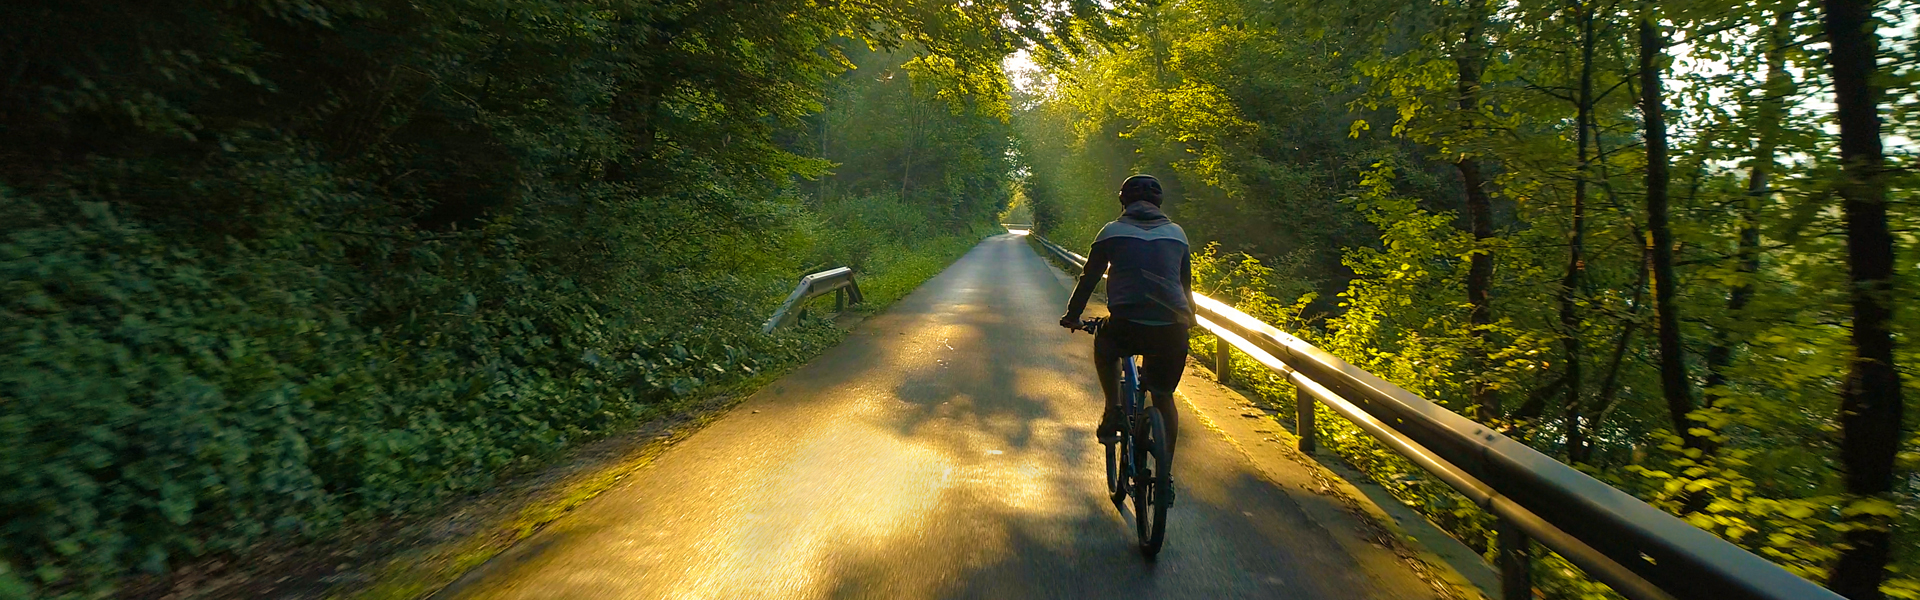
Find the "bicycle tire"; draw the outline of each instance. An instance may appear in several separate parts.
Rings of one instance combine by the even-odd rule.
[[[1150,500],[1152,474],[1148,471],[1151,460],[1149,456],[1151,421],[1147,413],[1142,413],[1132,424],[1132,447],[1130,500],[1136,528],[1136,535],[1142,549],[1144,550],[1151,534],[1151,521]]]
[[[1131,481],[1131,453],[1132,441],[1123,425],[1121,437],[1110,443],[1104,443],[1105,448],[1107,472],[1107,491],[1111,502],[1115,503],[1116,507],[1120,506],[1128,495]],[[1127,394],[1131,388],[1124,365],[1122,371],[1116,374],[1116,386],[1123,394]]]
[[[1147,407],[1146,412],[1146,438],[1141,445],[1148,460],[1141,462],[1140,480],[1136,481],[1135,504],[1137,533],[1140,539],[1141,552],[1148,560],[1156,557],[1163,545],[1166,525],[1165,520],[1172,498],[1171,464],[1165,459],[1169,456],[1164,418],[1157,407]]]

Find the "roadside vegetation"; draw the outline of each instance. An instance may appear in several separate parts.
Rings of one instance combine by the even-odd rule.
[[[1099,224],[1114,217],[1113,185],[1133,171],[1158,174],[1170,190],[1169,211],[1200,243],[1200,288],[1429,399],[1483,422],[1851,598],[1920,598],[1920,525],[1914,475],[1920,453],[1903,407],[1917,393],[1916,212],[1914,4],[1893,2],[1274,2],[1197,0],[1122,7],[1116,33],[1084,54],[1036,52],[1039,68],[1016,96],[1014,120],[1028,172],[1021,187],[1041,234],[1083,248]],[[1491,550],[1491,524],[1485,514],[1333,418],[1321,418],[1328,446],[1471,546]],[[1561,561],[1537,561],[1535,582],[1549,598],[1613,597]],[[1248,361],[1235,374],[1291,414],[1292,391]]]
[[[262,543],[299,543],[357,523],[422,515],[588,441],[660,416],[684,397],[806,359],[839,335],[820,323],[765,337],[757,329],[803,273],[851,265],[876,305],[902,296],[980,239],[1009,201],[1009,102],[999,60],[1051,18],[1058,31],[1075,15],[1047,16],[1020,1],[975,3],[963,11],[942,3],[306,0],[289,2],[25,2],[0,11],[0,258],[0,583],[0,597],[104,597],[134,577],[165,590],[168,574],[184,563],[241,560]]]
[[[850,265],[877,306],[901,297],[975,243],[1015,201],[1049,238],[1081,247],[1114,212],[1113,186],[1133,171],[1161,175],[1173,214],[1198,241],[1201,288],[1433,400],[1505,432],[1852,598],[1920,598],[1919,450],[1903,409],[1916,390],[1915,231],[1916,5],[1862,0],[1733,2],[1057,1],[345,0],[132,2],[25,0],[0,17],[0,361],[0,597],[109,597],[131,580],[162,587],[181,564],[242,561],[263,544],[297,543],[385,519],[417,518],[579,446],[688,405],[683,399],[806,360],[840,335],[818,321],[769,337],[757,329],[801,274]],[[1487,517],[1331,417],[1322,419],[1327,445],[1471,546],[1491,549]],[[1610,597],[1563,562],[1540,560],[1535,580],[1548,598]],[[1272,403],[1292,402],[1285,386],[1239,363],[1240,376]],[[1012,87],[1000,61],[1023,47],[1040,67]]]

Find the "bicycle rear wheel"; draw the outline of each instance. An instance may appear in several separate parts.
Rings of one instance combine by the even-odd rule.
[[[1140,437],[1136,436],[1136,461],[1137,477],[1133,487],[1134,511],[1141,552],[1149,559],[1154,558],[1163,546],[1166,515],[1172,500],[1170,465],[1164,418],[1157,407],[1147,407]]]

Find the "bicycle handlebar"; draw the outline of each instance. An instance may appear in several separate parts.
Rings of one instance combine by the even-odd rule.
[[[1093,334],[1097,333],[1097,330],[1104,325],[1107,319],[1103,317],[1095,317],[1093,318],[1083,319],[1078,330]]]

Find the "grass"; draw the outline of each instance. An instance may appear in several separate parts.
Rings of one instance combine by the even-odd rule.
[[[912,251],[903,251],[888,254],[888,260],[874,269],[876,275],[862,280],[861,287],[867,299],[866,310],[877,312],[911,292],[924,282],[939,273],[980,242],[982,235],[962,235],[933,240]]]

